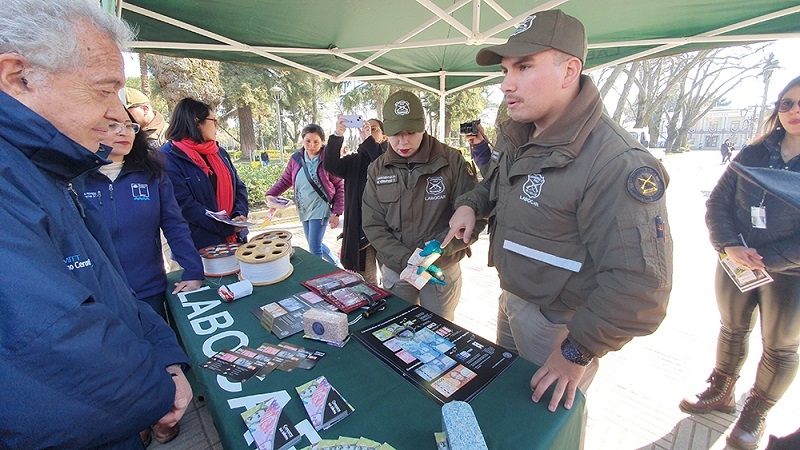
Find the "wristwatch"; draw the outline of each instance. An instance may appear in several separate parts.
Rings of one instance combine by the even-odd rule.
[[[584,355],[566,338],[561,345],[561,352],[563,357],[569,361],[576,364],[583,366],[587,366],[593,359],[593,357],[587,357]]]

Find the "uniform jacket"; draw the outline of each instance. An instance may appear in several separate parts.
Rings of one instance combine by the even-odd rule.
[[[367,137],[359,146],[356,153],[339,157],[344,138],[333,134],[329,138],[325,149],[324,168],[331,174],[344,179],[344,211],[343,240],[341,250],[341,263],[346,270],[364,271],[366,262],[366,251],[359,250],[360,237],[362,232],[361,219],[361,208],[362,198],[366,184],[368,166],[384,152],[388,146],[388,140],[379,145],[372,136]]]
[[[175,199],[172,184],[165,172],[158,179],[151,179],[150,173],[142,169],[130,168],[130,164],[125,164],[114,182],[99,171],[90,172],[86,177],[84,191],[86,202],[101,210],[114,242],[118,256],[130,285],[136,293],[137,298],[141,299],[165,292],[167,287],[159,229],[163,229],[174,257],[184,269],[182,280],[204,280],[204,274],[201,259],[192,241],[189,228]]]
[[[317,167],[317,175],[327,196],[333,201],[332,214],[341,215],[344,210],[344,181],[342,178],[335,176],[326,170],[324,163],[325,149],[323,148],[318,156],[323,159]],[[305,156],[305,149],[293,153],[280,179],[267,191],[265,195],[274,196],[279,196],[287,190],[295,185],[296,178],[299,171],[303,170],[299,160]]]
[[[159,149],[166,154],[167,161],[166,166],[169,177],[173,185],[176,199],[189,226],[196,250],[212,245],[217,245],[226,242],[226,237],[234,233],[234,227],[217,221],[206,215],[205,210],[219,211],[214,187],[209,178],[194,162],[179,149],[173,146],[171,142],[167,142]],[[234,185],[234,202],[233,211],[228,212],[231,218],[241,215],[247,217],[249,210],[247,189],[239,177],[227,152],[220,147],[218,154],[229,168]],[[238,240],[245,243],[246,229],[238,233]]]
[[[800,210],[789,206],[773,195],[765,193],[763,189],[739,176],[732,168],[727,168],[712,192],[707,202],[706,223],[708,227],[712,244],[716,250],[721,252],[726,246],[741,246],[740,233],[748,246],[756,249],[762,257],[768,272],[800,276]],[[780,130],[759,144],[745,147],[734,160],[744,166],[755,167],[769,167],[771,145],[777,152],[781,152],[777,144],[785,131]],[[766,229],[755,228],[751,226],[751,207],[758,207],[763,203],[766,213]],[[794,163],[795,171],[800,171]]]
[[[415,249],[424,247],[426,242],[433,239],[442,241],[449,231],[449,220],[455,210],[454,203],[457,197],[473,188],[477,183],[475,174],[460,152],[447,146],[425,133],[418,152],[408,159],[389,149],[369,166],[362,207],[362,225],[364,232],[376,251],[378,261],[398,273],[402,272]],[[435,264],[440,268],[446,268],[458,263],[469,251],[463,240],[453,239]],[[475,241],[485,226],[485,222],[479,222],[474,229],[471,243]]]
[[[599,356],[620,348],[633,337],[653,333],[664,318],[672,282],[672,247],[664,194],[668,178],[662,165],[604,113],[599,93],[588,77],[582,76],[580,94],[556,122],[530,141],[534,125],[507,121],[499,127],[499,138],[484,180],[476,190],[459,198],[457,205],[470,205],[479,217],[490,217],[490,265],[497,266],[502,288],[541,307],[567,316],[574,313],[568,325],[571,341],[585,354]],[[657,221],[663,221],[663,231],[657,232]]]
[[[5,270],[0,271],[0,413],[0,448],[26,449],[31,448],[142,448],[138,432],[160,419],[172,407],[176,387],[165,367],[177,363],[189,364],[171,329],[149,305],[136,299],[125,280],[100,213],[82,204],[79,186],[71,186],[70,181],[106,161],[59,133],[50,123],[4,93],[0,91],[0,194],[4,200],[0,204],[0,256]]]

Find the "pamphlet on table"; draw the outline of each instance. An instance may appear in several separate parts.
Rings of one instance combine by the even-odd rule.
[[[469,401],[513,363],[517,355],[419,306],[415,305],[377,323],[352,334],[355,340],[428,396],[440,404],[454,400]]]

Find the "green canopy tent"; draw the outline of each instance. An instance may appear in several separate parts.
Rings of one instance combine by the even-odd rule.
[[[521,21],[534,12],[557,8],[580,19],[586,27],[589,45],[586,69],[596,69],[644,58],[661,56],[706,48],[800,36],[800,0],[483,0],[101,0],[105,6],[139,29],[138,40],[130,45],[132,49],[170,56],[199,58],[302,70],[336,82],[357,80],[396,83],[440,94],[440,116],[444,118],[444,96],[463,89],[498,82],[502,74],[499,67],[480,67],[475,64],[475,55],[481,47],[503,43]]]

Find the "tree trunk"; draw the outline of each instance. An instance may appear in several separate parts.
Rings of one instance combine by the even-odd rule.
[[[250,104],[245,104],[238,107],[238,113],[240,136],[240,142],[243,160],[252,161],[256,148],[255,134],[253,122],[252,108]]]
[[[139,53],[140,76],[142,91],[148,98],[151,96],[151,90],[149,78],[148,73],[148,65],[146,59],[146,53]]]
[[[623,115],[626,103],[632,87],[634,84],[638,69],[641,63],[639,61],[632,63],[628,72],[628,78],[621,93],[617,106],[613,115],[613,120],[618,123],[620,123]]]

